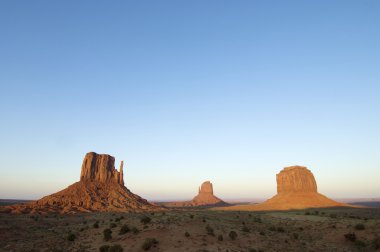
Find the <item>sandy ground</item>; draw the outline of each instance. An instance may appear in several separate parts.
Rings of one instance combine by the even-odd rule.
[[[278,212],[243,212],[199,210],[177,210],[155,213],[99,213],[68,215],[18,215],[0,214],[0,251],[98,251],[102,245],[120,245],[124,251],[144,251],[142,246],[147,238],[155,238],[158,243],[151,246],[148,251],[288,251],[371,251],[380,245],[380,238],[376,240],[380,233],[380,209],[340,209],[327,209]],[[104,240],[103,231],[108,228],[112,230],[112,238],[108,241]],[[349,241],[343,236],[348,233],[355,233],[357,241]],[[122,225],[126,225],[132,230],[124,234],[119,234]],[[145,224],[140,221],[145,215],[151,219],[149,223]],[[237,236],[235,241],[228,236],[231,231],[236,232]],[[358,230],[354,227],[358,224],[364,224],[364,230]],[[73,241],[68,240],[70,234],[74,237]],[[94,227],[94,223],[98,223],[99,227]]]

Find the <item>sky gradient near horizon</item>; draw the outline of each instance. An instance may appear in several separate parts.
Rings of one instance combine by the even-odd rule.
[[[333,198],[352,197],[380,197],[380,1],[322,0],[318,1],[213,1],[0,1],[0,104],[1,125],[0,136],[0,198],[33,199],[58,191],[79,180],[82,159],[88,151],[115,155],[117,169],[121,160],[125,162],[125,183],[130,190],[150,200],[166,200],[189,199],[197,194],[198,186],[205,180],[213,181],[215,194],[224,199],[270,197],[276,193],[275,175],[284,167],[291,165],[305,165],[313,172],[321,193]]]

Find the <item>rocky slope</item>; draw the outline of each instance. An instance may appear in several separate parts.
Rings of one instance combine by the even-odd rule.
[[[0,212],[22,213],[49,212],[69,213],[82,212],[93,212],[91,211],[108,212],[112,211],[119,212],[129,211],[160,210],[162,208],[151,203],[137,195],[132,193],[129,189],[124,186],[123,173],[123,161],[121,164],[120,171],[117,171],[114,166],[115,161],[114,157],[104,154],[97,154],[91,151],[84,158],[79,182],[74,183],[65,189],[36,201],[26,204],[8,206],[0,209]]]

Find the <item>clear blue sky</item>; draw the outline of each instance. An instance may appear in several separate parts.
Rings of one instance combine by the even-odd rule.
[[[86,152],[107,153],[126,163],[125,182],[132,191],[151,200],[187,199],[195,195],[198,187],[204,180],[212,180],[217,195],[222,198],[268,198],[276,192],[275,176],[283,167],[296,164],[306,166],[315,174],[320,192],[331,197],[380,197],[380,1],[206,1],[0,1],[0,198],[23,198],[34,199],[60,190],[79,179],[81,163]]]

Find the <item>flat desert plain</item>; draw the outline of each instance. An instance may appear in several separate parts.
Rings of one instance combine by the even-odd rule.
[[[376,208],[334,208],[332,209],[315,209],[292,211],[264,212],[229,211],[216,211],[204,209],[182,209],[159,212],[131,213],[92,213],[68,215],[51,214],[43,215],[34,215],[28,214],[20,215],[0,214],[0,251],[204,251],[244,251],[248,252],[255,251],[374,251],[380,249],[380,209]]]

